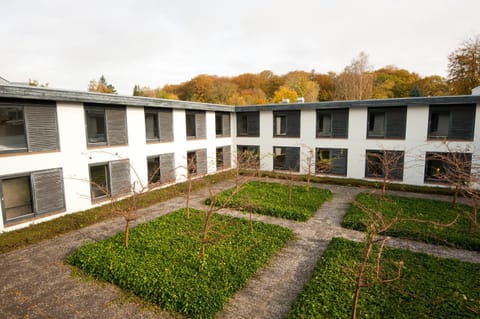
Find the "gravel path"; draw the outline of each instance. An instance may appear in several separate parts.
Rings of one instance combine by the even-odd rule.
[[[71,276],[72,268],[63,263],[64,258],[84,242],[101,240],[109,237],[123,229],[123,220],[118,218],[91,226],[27,248],[0,255],[0,265],[2,272],[0,279],[0,318],[181,318],[181,316],[163,312],[156,307],[143,308],[142,303],[128,296],[115,286],[84,279],[80,276]],[[287,314],[294,300],[312,274],[315,265],[330,241],[334,237],[342,237],[358,241],[363,239],[362,233],[342,228],[340,222],[346,210],[357,194],[366,189],[327,185],[316,185],[331,190],[334,194],[333,199],[325,203],[308,222],[297,222],[260,215],[253,215],[255,220],[276,224],[292,229],[297,237],[276,255],[272,259],[268,265],[262,269],[247,283],[246,287],[235,294],[222,312],[218,314],[217,318],[282,318]],[[391,239],[389,245],[432,254],[438,256],[480,263],[480,253],[460,250],[410,241]],[[144,209],[137,223],[143,223],[184,206],[184,198],[176,198]],[[192,206],[202,209],[204,200],[209,193],[204,189],[194,193],[192,197]],[[246,218],[245,214],[230,210],[221,210],[223,214]],[[229,187],[232,182],[223,182],[215,186],[215,192]],[[434,196],[440,199],[447,198]]]

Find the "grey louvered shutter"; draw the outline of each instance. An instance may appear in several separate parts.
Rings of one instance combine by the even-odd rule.
[[[450,126],[448,136],[449,139],[456,140],[473,140],[474,129],[475,121],[475,106],[464,107],[458,106],[452,106],[450,109],[451,118],[450,119]]]
[[[205,149],[201,149],[196,151],[197,167],[197,174],[202,175],[207,174],[208,170],[207,169],[207,150]]]
[[[202,111],[198,112],[195,112],[196,135],[196,138],[199,139],[205,139],[206,137],[206,112]]]
[[[331,167],[328,173],[338,175],[346,176],[347,174],[347,154],[348,150],[346,149],[332,149],[331,152]]]
[[[130,166],[129,160],[121,160],[117,161],[110,162],[110,170],[111,188],[111,192],[112,196],[115,196],[123,194],[127,194],[131,192]]]
[[[224,113],[226,114],[222,114],[222,136],[225,137],[230,137],[231,135],[230,118],[230,114],[228,113]]]
[[[176,180],[175,171],[175,166],[174,153],[169,153],[167,154],[161,154],[160,157],[160,167],[161,183],[164,183],[173,182]]]
[[[30,105],[24,107],[28,145],[28,150],[32,152],[38,151],[59,150],[59,143],[57,119],[56,106],[36,106]]]
[[[105,112],[106,116],[107,128],[107,137],[108,145],[124,145],[128,144],[127,132],[126,119],[126,109],[121,107],[115,108],[106,108]]]
[[[37,172],[31,174],[32,189],[34,196],[34,209],[35,213],[40,214],[57,211],[65,210],[64,184],[63,183],[63,173],[61,168],[55,169]]]
[[[163,142],[171,142],[174,140],[173,131],[173,114],[171,109],[167,109],[169,110],[159,110],[158,113],[158,118],[160,134],[160,141]]]
[[[388,109],[385,110],[386,118],[386,131],[385,138],[394,138],[403,139],[405,138],[406,124],[406,115],[407,111],[406,107],[400,107],[402,108]]]
[[[223,169],[226,169],[231,167],[231,147],[229,146],[224,146],[222,150],[223,156]]]
[[[289,111],[285,112],[286,119],[287,123],[286,122],[287,127],[286,128],[287,132],[286,136],[289,137],[300,137],[300,110],[295,110],[293,111]]]
[[[259,112],[252,112],[247,115],[247,136],[258,137],[259,135]]]
[[[332,137],[337,138],[347,138],[348,136],[348,109],[343,109],[345,110],[333,110],[331,114],[332,118]]]
[[[300,148],[298,147],[286,147],[285,158],[285,168],[286,170],[299,171],[300,163]]]

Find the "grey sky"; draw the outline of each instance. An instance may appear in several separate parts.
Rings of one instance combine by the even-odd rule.
[[[280,75],[293,70],[315,70],[322,73],[330,71],[340,72],[361,50],[366,52],[373,67],[378,68],[390,64],[424,75],[436,74],[446,76],[447,56],[466,39],[480,33],[480,0],[339,0],[255,0],[231,1],[204,0],[200,1],[188,0],[163,1],[145,0],[130,1],[0,0],[0,76],[12,81],[19,82],[35,79],[42,83],[49,82],[51,87],[86,90],[89,80],[98,78],[103,73],[121,94],[131,95],[134,84],[153,87],[182,82],[202,73],[230,76],[248,72],[256,73],[268,69]]]

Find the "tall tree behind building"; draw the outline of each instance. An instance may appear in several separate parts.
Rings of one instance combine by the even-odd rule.
[[[117,92],[115,88],[112,84],[107,83],[106,78],[102,74],[97,83],[97,81],[93,79],[89,81],[88,87],[88,91],[90,92],[109,93],[116,94]]]
[[[336,87],[335,90],[335,100],[359,100],[372,98],[373,92],[373,80],[372,67],[369,63],[367,54],[361,51],[357,58],[353,59],[350,65],[346,66],[343,72],[339,74],[335,80]]]
[[[453,94],[471,94],[472,89],[480,85],[480,35],[477,35],[473,38],[471,38],[462,43],[463,44],[448,56],[449,63],[448,68],[449,73],[448,78],[451,88]]]

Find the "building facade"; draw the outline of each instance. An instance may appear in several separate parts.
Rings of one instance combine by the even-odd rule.
[[[331,164],[323,168],[318,164],[312,168],[317,174],[361,179],[380,179],[383,172],[376,162],[381,157],[391,156],[397,158],[398,169],[392,176],[396,182],[417,185],[431,185],[436,183],[433,175],[441,163],[429,159],[429,155],[454,150],[466,153],[466,160],[478,165],[480,96],[428,97],[401,99],[282,104],[241,107],[61,90],[0,84],[0,180],[1,208],[0,231],[8,231],[106,203],[110,196],[122,196],[130,194],[133,188],[141,191],[185,180],[189,174],[197,175],[210,174],[236,165],[236,154],[245,150],[254,151],[259,155],[260,169],[305,173],[313,167],[307,163],[327,161]]]

